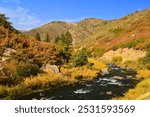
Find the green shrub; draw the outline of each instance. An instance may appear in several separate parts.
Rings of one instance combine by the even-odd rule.
[[[139,44],[144,42],[145,40],[145,38],[141,38],[133,40],[132,40],[125,42],[120,43],[112,47],[113,50],[117,50],[119,48],[133,48],[137,46]],[[148,48],[149,48],[149,46],[148,44],[145,48],[145,49]]]
[[[36,76],[39,72],[40,71],[38,66],[33,64],[27,63],[26,64],[20,65],[17,67],[16,71],[16,75],[19,77],[25,77],[32,76]]]
[[[112,29],[109,31],[113,33],[115,37],[119,36],[121,33],[122,32],[125,30],[121,27],[116,27],[118,28]]]
[[[86,51],[84,50],[86,49],[82,49],[78,51],[72,56],[72,61],[74,66],[82,66],[87,64],[88,60],[88,55]]]
[[[138,62],[140,63],[138,64],[140,64],[144,67],[142,68],[146,68],[150,70],[150,52],[147,52],[146,56],[142,58],[140,58]]]
[[[92,52],[92,57],[102,57],[104,53],[104,49],[100,48],[97,48],[92,51],[93,53]]]

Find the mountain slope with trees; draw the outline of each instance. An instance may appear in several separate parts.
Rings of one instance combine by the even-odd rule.
[[[147,47],[149,43],[148,39],[150,38],[150,32],[149,34],[150,26],[149,20],[150,18],[150,9],[146,9],[142,11],[137,11],[134,13],[128,15],[119,19],[111,20],[104,20],[93,18],[88,18],[79,22],[75,23],[59,22],[52,22],[43,26],[33,29],[27,32],[26,33],[32,36],[36,36],[36,33],[40,33],[42,40],[44,40],[46,36],[47,32],[48,33],[50,38],[53,42],[56,37],[68,31],[72,34],[74,47],[78,48],[83,47],[98,48],[102,48],[106,50],[115,49],[116,49],[120,47],[126,48],[124,47],[139,49],[145,49],[145,47]]]

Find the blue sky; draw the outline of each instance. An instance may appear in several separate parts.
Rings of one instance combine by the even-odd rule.
[[[147,8],[150,8],[150,0],[0,0],[0,13],[4,13],[9,17],[15,28],[24,30],[28,30],[33,28],[44,24],[54,20],[62,20],[72,22],[76,22],[81,20],[85,18],[96,18],[107,19],[107,20],[119,18],[129,14],[135,11],[140,10]]]

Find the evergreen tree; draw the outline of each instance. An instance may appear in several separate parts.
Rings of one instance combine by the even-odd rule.
[[[44,41],[46,42],[50,42],[50,38],[48,33],[47,31],[46,36]]]
[[[55,40],[55,47],[56,51],[60,54],[58,54],[59,58],[61,58],[63,59],[58,62],[60,64],[64,63],[68,63],[72,53],[72,37],[70,33],[68,32],[64,34],[62,34],[62,35],[57,37]]]
[[[41,38],[40,33],[37,32],[35,36],[35,38],[39,41],[41,41]]]
[[[8,21],[9,19],[9,17],[6,17],[5,14],[0,14],[0,25],[11,30],[16,30],[12,27],[12,23]]]
[[[75,53],[74,54],[72,57],[72,61],[74,66],[82,66],[87,64],[88,62],[88,54],[86,49],[84,48],[80,50],[79,50]]]

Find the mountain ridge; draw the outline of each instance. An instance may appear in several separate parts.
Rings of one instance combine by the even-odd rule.
[[[79,21],[81,22],[73,23],[73,24],[62,21],[54,21],[37,28],[31,30],[27,32],[26,33],[32,36],[34,36],[38,31],[41,35],[43,41],[47,32],[50,36],[52,43],[56,37],[61,35],[61,34],[66,32],[69,31],[72,35],[74,41],[73,42],[73,46],[74,44],[76,48],[85,47],[91,48],[91,49],[96,47],[99,48],[103,48],[107,50],[111,49],[118,44],[123,43],[125,43],[131,40],[137,40],[140,38],[149,38],[149,32],[147,31],[150,27],[149,26],[150,9],[146,9],[141,11],[137,11],[133,13],[118,19],[110,20],[104,20],[97,18],[87,18],[84,20]],[[143,49],[143,47],[134,47],[137,49]],[[139,31],[142,30],[143,32]]]

